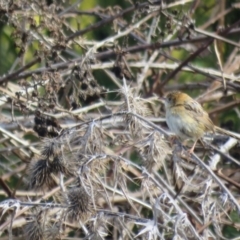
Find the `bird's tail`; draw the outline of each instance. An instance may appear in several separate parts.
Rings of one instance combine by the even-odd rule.
[[[229,131],[216,126],[215,127],[215,131],[219,133],[221,133],[225,135],[229,136],[236,139],[240,141],[240,134],[234,133]]]

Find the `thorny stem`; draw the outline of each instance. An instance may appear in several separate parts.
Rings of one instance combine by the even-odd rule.
[[[154,92],[161,95],[171,90],[189,91],[193,97],[202,96],[201,103],[206,103],[214,120],[221,121],[216,124],[222,126],[221,113],[226,113],[234,108],[234,114],[238,115],[239,65],[239,43],[236,34],[240,32],[239,21],[233,24],[226,14],[230,12],[235,14],[238,4],[232,6],[216,5],[209,6],[200,1],[182,0],[169,4],[165,1],[148,1],[131,5],[124,9],[112,5],[108,8],[97,7],[89,10],[77,11],[82,2],[78,0],[71,5],[52,4],[48,5],[43,1],[33,1],[28,5],[20,1],[0,2],[0,10],[6,17],[8,24],[6,34],[16,44],[19,55],[0,79],[0,103],[2,111],[0,149],[2,160],[0,164],[2,175],[0,183],[3,189],[0,194],[9,198],[9,205],[2,203],[1,234],[6,234],[7,227],[10,240],[17,231],[24,235],[25,225],[30,239],[35,234],[56,234],[60,237],[67,237],[70,231],[75,231],[76,237],[119,238],[130,239],[141,235],[145,238],[186,238],[190,236],[198,239],[225,235],[222,229],[231,221],[226,221],[229,212],[239,208],[235,191],[239,189],[237,168],[239,164],[235,155],[238,147],[236,139],[213,136],[215,146],[197,148],[194,155],[186,155],[186,147],[179,142],[171,146],[169,139],[170,133],[166,131],[163,106],[156,97],[149,98]],[[97,22],[83,28],[82,14],[97,18]],[[201,18],[203,25],[196,27],[199,7],[207,9],[208,14]],[[214,40],[217,56],[202,51],[212,44]],[[31,185],[30,191],[22,190],[21,182]],[[102,28],[104,33],[97,39],[91,38]],[[216,31],[215,26],[227,26],[224,31]],[[200,67],[200,57],[209,65]],[[168,81],[178,73],[179,81]],[[213,231],[209,224],[217,227],[221,232]],[[24,218],[30,214],[34,216],[28,221]],[[57,236],[43,236],[50,240]],[[209,17],[209,11],[218,12]],[[238,128],[230,125],[229,129]],[[109,84],[109,79],[114,85]]]

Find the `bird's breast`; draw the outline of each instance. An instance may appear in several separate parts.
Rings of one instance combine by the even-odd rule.
[[[202,137],[205,131],[204,130],[203,126],[190,115],[183,109],[178,107],[178,109],[173,108],[166,112],[166,121],[168,126],[170,130],[183,140],[188,138],[196,140]]]

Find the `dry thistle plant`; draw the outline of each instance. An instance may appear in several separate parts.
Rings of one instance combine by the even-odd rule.
[[[0,107],[1,111],[0,132],[0,239],[54,240],[77,239],[107,240],[130,239],[168,240],[173,239],[239,239],[239,202],[239,143],[236,139],[214,134],[203,137],[203,144],[198,143],[193,154],[189,156],[187,144],[173,138],[165,122],[164,106],[159,97],[173,90],[186,92],[201,103],[215,124],[238,134],[240,130],[239,119],[239,41],[240,23],[238,15],[239,3],[227,1],[214,2],[200,1],[142,1],[136,4],[129,1],[111,1],[100,8],[94,0],[92,8],[87,7],[88,1],[70,1],[54,0],[50,1],[20,0],[12,1],[0,0]]]

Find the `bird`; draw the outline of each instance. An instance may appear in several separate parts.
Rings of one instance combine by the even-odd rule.
[[[187,94],[183,92],[179,91],[174,91],[169,93],[163,98],[165,106],[166,116],[166,121],[169,128],[180,140],[193,139],[194,143],[192,147],[189,151],[189,153],[193,153],[196,145],[197,141],[203,137],[205,133],[214,133],[218,132],[240,140],[240,138],[234,134],[226,130],[221,128],[214,125],[208,114],[202,107],[199,103]]]

